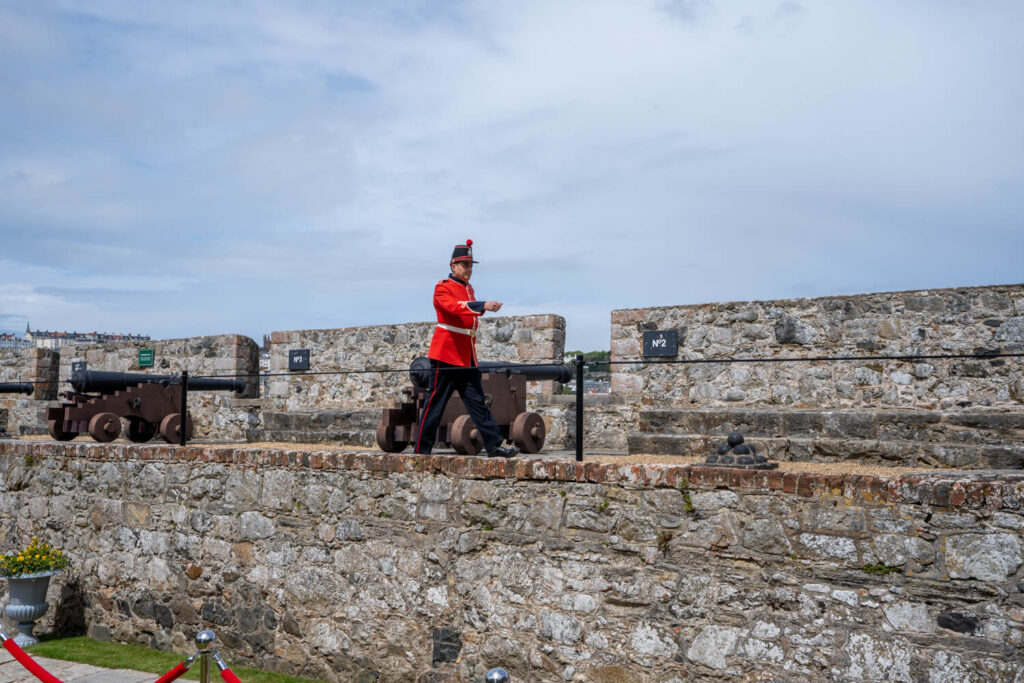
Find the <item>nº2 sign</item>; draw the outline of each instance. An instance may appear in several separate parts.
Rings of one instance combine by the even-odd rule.
[[[678,355],[678,330],[655,330],[643,332],[643,357],[674,357]]]

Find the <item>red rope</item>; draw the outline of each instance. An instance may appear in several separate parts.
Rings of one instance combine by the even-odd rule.
[[[227,683],[241,683],[240,679],[228,668],[224,668],[220,673],[223,680]]]
[[[9,638],[3,641],[3,647],[9,651],[23,666],[37,678],[44,683],[61,683],[61,681],[48,672],[36,662],[21,648],[15,642],[13,638]]]
[[[170,683],[175,680],[188,671],[188,667],[182,662],[159,678],[155,683]]]

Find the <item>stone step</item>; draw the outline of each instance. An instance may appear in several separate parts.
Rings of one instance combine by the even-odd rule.
[[[274,431],[289,430],[312,431],[321,430],[348,431],[375,430],[382,414],[381,410],[364,409],[347,411],[262,411],[262,423],[264,430]]]
[[[899,440],[882,440],[821,437],[805,438],[753,437],[744,439],[746,443],[753,444],[758,454],[780,461],[829,462],[854,462],[887,466],[912,467],[934,467],[964,469],[1024,469],[1024,446],[979,444],[939,443]],[[718,447],[725,442],[725,437],[693,434],[654,434],[632,434],[627,437],[628,452],[704,457],[717,452]]]
[[[252,430],[246,435],[249,441],[287,442],[292,443],[331,443],[372,447],[376,446],[375,435],[376,428],[381,416],[381,410],[366,409],[346,411],[263,411],[260,429]]]
[[[755,410],[705,409],[701,410],[649,409],[640,412],[637,427],[640,433],[668,434],[725,435],[735,429],[750,437],[797,438],[827,437],[832,438],[850,438],[885,441],[911,441],[941,444],[986,444],[997,445],[1024,441],[1024,412],[952,412],[917,410]]]
[[[358,446],[370,448],[377,448],[375,434],[375,430],[347,431],[330,429],[326,430],[253,430],[247,436],[247,440],[251,442],[277,442],[318,444],[316,443]]]

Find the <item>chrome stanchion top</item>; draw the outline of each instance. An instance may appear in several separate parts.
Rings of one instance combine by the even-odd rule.
[[[500,667],[495,667],[488,671],[485,677],[485,683],[509,683],[510,680],[508,672],[504,669]]]
[[[195,642],[197,649],[201,652],[208,650],[212,644],[216,639],[215,633],[212,630],[206,629],[198,633],[195,638]]]

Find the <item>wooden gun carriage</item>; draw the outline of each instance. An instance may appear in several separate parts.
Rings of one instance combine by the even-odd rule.
[[[95,441],[110,442],[122,434],[122,417],[128,422],[127,438],[134,442],[147,442],[158,433],[168,443],[178,443],[180,439],[182,383],[180,377],[134,373],[126,373],[84,370],[74,373],[70,381],[74,390],[61,394],[68,400],[60,406],[46,410],[49,435],[60,442],[70,440],[82,433],[89,433]],[[240,378],[188,378],[188,390],[209,391],[230,390],[240,394],[245,390],[246,382]],[[186,438],[191,438],[192,420],[187,415],[185,420]]]
[[[524,453],[536,453],[541,450],[547,433],[543,419],[538,413],[526,412],[526,381],[551,380],[564,383],[572,379],[572,367],[560,364],[532,365],[505,362],[483,361],[479,366],[485,399],[504,439],[512,442]],[[409,374],[413,385],[402,388],[403,399],[393,407],[384,410],[376,431],[376,439],[380,448],[387,452],[400,452],[415,440],[429,387],[430,360],[418,357],[411,365]],[[444,410],[436,435],[435,444],[447,444],[460,454],[477,454],[482,448],[482,440],[462,401],[455,399],[459,392],[455,392]]]

